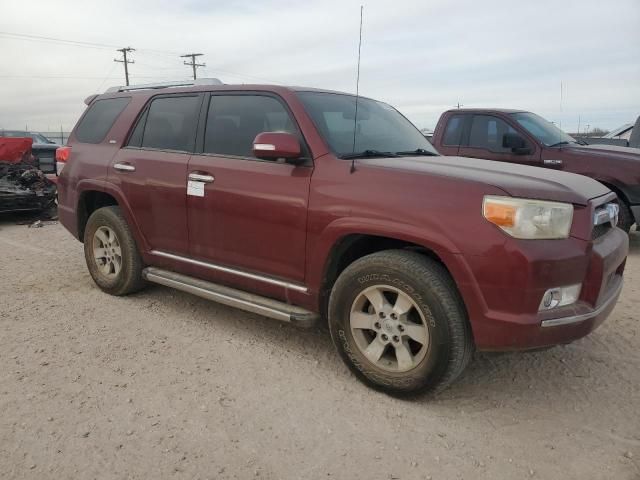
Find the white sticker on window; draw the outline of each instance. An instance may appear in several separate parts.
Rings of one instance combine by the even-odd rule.
[[[189,180],[187,187],[187,195],[201,197],[205,197],[205,189],[204,191],[205,183],[198,181],[193,181]]]

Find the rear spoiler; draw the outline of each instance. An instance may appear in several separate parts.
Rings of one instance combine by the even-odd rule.
[[[84,102],[87,106],[91,104],[95,98],[99,96],[99,94],[94,94],[85,98]]]

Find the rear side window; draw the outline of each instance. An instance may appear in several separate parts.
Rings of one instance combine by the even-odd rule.
[[[75,136],[79,142],[95,144],[102,142],[117,118],[130,101],[130,97],[121,97],[117,98],[100,100],[95,101],[83,117],[76,129]]]
[[[443,145],[456,146],[460,145],[461,142],[463,125],[464,123],[462,115],[454,115],[448,120],[444,134],[443,139]]]
[[[215,95],[211,97],[208,112],[203,153],[249,157],[253,157],[252,149],[255,136],[263,132],[285,132],[297,134],[297,129],[285,107],[276,99],[268,96],[250,95]]]
[[[183,151],[192,151],[194,145],[198,113],[201,100],[199,96],[173,96],[153,99],[147,111],[141,117],[134,131],[129,145],[134,146],[137,141],[142,148]]]
[[[495,152],[511,152],[511,149],[502,147],[502,141],[504,133],[516,133],[514,129],[507,124],[506,122],[499,118],[487,115],[474,115],[472,122],[469,141],[469,147],[486,149]]]

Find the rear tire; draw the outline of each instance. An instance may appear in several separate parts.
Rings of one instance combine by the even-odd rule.
[[[91,214],[86,225],[84,233],[84,250],[87,266],[94,281],[100,289],[109,294],[118,296],[130,294],[143,288],[146,283],[142,277],[143,263],[133,236],[118,206],[109,206],[98,209]]]
[[[465,307],[452,278],[441,264],[419,253],[400,250],[390,250],[369,255],[355,261],[343,271],[334,285],[329,302],[329,325],[332,338],[343,360],[359,379],[373,388],[395,395],[442,390],[460,375],[470,360],[474,347]]]

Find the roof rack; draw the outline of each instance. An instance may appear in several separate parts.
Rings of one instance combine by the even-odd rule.
[[[125,86],[114,86],[107,89],[105,93],[110,93],[136,90],[151,89],[160,89],[174,87],[194,86],[213,85],[223,85],[223,82],[216,78],[201,78],[199,79],[182,81],[142,84]]]

